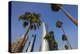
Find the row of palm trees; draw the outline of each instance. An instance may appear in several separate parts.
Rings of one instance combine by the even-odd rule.
[[[77,20],[72,16],[71,15],[71,14],[62,7],[64,5],[58,4],[51,4],[51,7],[52,11],[58,12],[61,8],[62,11],[68,18],[70,20],[77,26],[78,26],[78,20]]]
[[[62,26],[63,23],[62,22],[58,20],[56,23],[56,27],[61,28],[62,32],[63,30],[62,40],[67,42],[68,45],[65,45],[65,49],[68,49],[70,46],[70,49],[72,49],[71,44],[70,44],[66,34]],[[68,48],[68,46],[69,46],[69,47]]]
[[[24,28],[28,28],[27,29],[24,35],[23,40],[19,43],[21,44],[18,44],[16,48],[23,48],[25,45],[27,41],[25,43],[23,42],[27,39],[25,38],[28,38],[28,34],[30,30],[34,29],[35,30],[39,28],[41,26],[42,22],[40,18],[40,14],[36,13],[26,12],[25,13],[20,16],[19,15],[19,20],[21,20]],[[52,30],[51,32],[47,32],[45,37],[43,38],[46,39],[48,42],[49,46],[49,50],[58,50],[58,44],[55,39],[54,37],[54,33]],[[72,17],[62,6],[63,5],[57,4],[50,4],[52,11],[59,11],[60,8],[68,18],[76,25],[78,25],[78,24],[77,20]],[[69,46],[71,50],[72,48],[71,44],[70,44],[66,34],[64,31],[63,27],[62,26],[63,23],[62,22],[58,20],[56,23],[56,27],[61,28],[62,32],[63,30],[62,40],[66,42],[68,44],[64,46],[66,48],[64,49],[69,49]],[[19,51],[11,51],[14,52],[22,52],[22,49],[16,49]],[[26,50],[27,52],[29,48],[27,48]],[[30,43],[29,41],[29,45],[30,47]],[[29,50],[32,51],[34,50]],[[34,39],[34,41],[35,41],[35,40]],[[34,44],[33,43],[33,45],[34,45]]]

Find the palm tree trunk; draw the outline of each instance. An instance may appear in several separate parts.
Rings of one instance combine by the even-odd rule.
[[[23,39],[17,46],[14,50],[18,49],[17,50],[16,52],[22,52],[23,50],[22,49],[24,46],[26,42],[25,41],[26,38],[28,38],[27,34],[28,34],[30,28],[30,24],[28,28],[28,29],[24,35]],[[25,42],[25,43],[24,44],[24,42]]]
[[[28,40],[27,36],[24,41],[22,46],[20,46],[23,40],[24,36],[24,35],[20,37],[19,37],[13,45],[12,43],[12,47],[11,51],[14,52],[22,52],[24,46],[26,41]]]
[[[24,35],[23,41],[22,41],[21,45],[22,47],[25,40],[26,36],[28,39],[28,36],[27,35],[30,29],[30,24],[29,27],[27,29],[26,33]],[[25,41],[25,43],[26,43],[26,42]],[[24,45],[25,45],[25,44],[24,43]]]
[[[34,38],[33,36],[30,44],[27,50],[27,52],[32,52],[33,50],[36,37],[35,35]]]
[[[66,41],[68,45],[68,47],[69,45],[72,50],[72,48],[71,43],[70,45],[68,38],[67,41]],[[67,34],[65,32],[62,26],[61,28],[62,30],[65,35]]]
[[[72,47],[69,41],[68,40],[66,41],[67,43],[71,50],[72,48]]]
[[[31,42],[30,41],[26,50],[26,52],[27,52]]]
[[[78,20],[74,19],[74,17],[69,14],[71,13],[69,13],[62,7],[60,7],[61,9],[68,18],[77,26],[78,26]]]
[[[23,51],[25,45],[28,39],[28,38],[27,36],[24,42],[23,41],[23,46],[21,47],[21,51]]]
[[[34,37],[32,46],[31,53],[33,51],[36,38],[36,35],[34,35]]]
[[[26,29],[28,29],[25,34],[24,37],[24,39],[29,36],[27,36],[27,35],[30,29],[31,24],[30,26],[29,24],[29,27]]]
[[[64,35],[65,34],[66,34],[62,26],[61,29]]]
[[[46,31],[45,23],[43,21],[42,23],[42,39],[41,43],[42,41],[41,45],[42,43],[41,47],[41,51],[48,51],[49,50],[48,41],[45,39],[43,38],[45,37],[47,32]]]

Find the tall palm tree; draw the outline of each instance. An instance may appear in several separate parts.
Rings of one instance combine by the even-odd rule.
[[[21,43],[17,45],[19,46],[15,47],[18,48],[24,47],[25,44],[24,43],[26,37],[29,37],[27,36],[30,29],[32,29],[36,30],[38,27],[39,29],[39,27],[41,23],[41,21],[39,17],[40,17],[40,15],[36,13],[26,12],[25,13],[19,16],[19,20],[22,20],[23,24],[23,27],[26,28],[27,26],[27,31],[25,32],[24,37]],[[18,49],[20,50],[16,52],[21,52],[23,50]],[[26,43],[26,42],[25,41],[25,43]]]
[[[51,4],[50,3],[51,7],[52,10],[57,12],[58,11],[61,9],[68,18],[76,25],[78,25],[78,20],[74,19],[73,15],[72,17],[71,14],[64,9],[61,4]]]
[[[71,50],[72,49],[71,44],[70,44],[65,32],[62,26],[63,23],[62,22],[58,20],[56,23],[56,27],[61,28],[62,32],[63,30],[62,40],[67,42],[68,46],[70,46]]]

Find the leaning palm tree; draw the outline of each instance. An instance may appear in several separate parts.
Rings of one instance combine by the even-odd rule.
[[[41,21],[39,17],[40,17],[40,15],[36,13],[25,12],[24,14],[19,17],[19,19],[23,21],[23,25],[25,29],[27,25],[28,26],[27,30],[24,36],[24,40],[25,38],[26,36],[27,38],[27,35],[30,29],[32,29],[37,30],[35,29],[39,28],[40,24],[41,26]]]
[[[70,46],[71,50],[72,49],[71,44],[70,44],[65,32],[62,26],[63,23],[62,22],[58,20],[56,23],[56,27],[61,28],[62,32],[63,30],[62,40],[67,42],[68,46]]]
[[[29,37],[27,36],[30,29],[32,29],[37,30],[35,29],[39,28],[40,24],[41,24],[41,20],[38,18],[40,17],[39,14],[36,13],[26,12],[25,13],[20,16],[19,15],[19,20],[22,20],[23,24],[23,27],[26,28],[27,26],[27,30],[24,35],[22,42],[19,44],[18,44],[16,48],[19,48],[24,47],[24,46],[26,42],[24,44],[25,38]],[[18,52],[22,52],[22,50],[18,49],[20,51],[15,51]]]
[[[11,52],[14,53],[18,52],[22,52],[23,49],[26,41],[28,40],[28,37],[26,37],[23,43],[24,36],[23,34],[22,36],[17,38],[16,41],[11,44]],[[23,42],[22,46],[20,48],[20,46],[22,42]]]
[[[68,18],[76,25],[78,25],[78,20],[74,19],[74,17],[69,14],[71,13],[69,13],[63,8],[61,4],[51,4],[51,8],[52,10],[57,12],[58,11],[61,9]]]

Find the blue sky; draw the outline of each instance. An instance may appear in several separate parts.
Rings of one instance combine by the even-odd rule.
[[[23,2],[12,2],[12,11],[11,15],[12,13],[11,18],[11,26],[12,26],[11,30],[13,30],[11,32],[12,36],[11,34],[12,40],[13,41],[15,41],[17,37],[19,37],[25,33],[26,29],[22,26],[22,22],[20,21],[19,21],[18,17],[22,14],[24,14],[26,12],[33,12],[41,14],[40,15],[40,19],[45,22],[48,26],[48,31],[54,31],[54,35],[56,40],[57,41],[59,46],[57,47],[60,49],[64,49],[63,45],[64,47],[64,43],[61,39],[61,35],[64,33],[60,30],[62,29],[56,28],[56,21],[59,20],[63,22],[63,27],[65,31],[68,36],[69,42],[70,40],[71,45],[74,49],[78,47],[77,44],[78,46],[78,30],[77,26],[74,25],[64,14],[61,10],[59,12],[55,12],[51,10],[50,5],[46,3],[37,3]],[[41,27],[35,31],[34,30],[30,31],[28,35],[30,38],[29,38],[31,41],[31,36],[32,34],[36,34],[37,36],[36,42],[35,45],[34,51],[38,51],[39,49],[40,43],[41,31]],[[63,5],[63,6],[76,20],[78,17],[78,9],[77,5]],[[24,50],[24,52],[27,47],[27,43],[28,44],[27,42]]]

